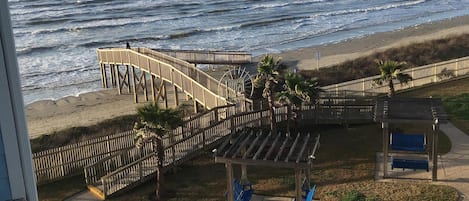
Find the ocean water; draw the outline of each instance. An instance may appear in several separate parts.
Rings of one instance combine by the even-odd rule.
[[[243,0],[119,0],[9,0],[25,104],[44,99],[54,99],[101,89],[100,76],[96,53],[96,49],[102,47],[124,47],[127,40],[133,46],[143,46],[153,48],[178,49],[230,50],[248,51],[256,55],[336,42],[352,38],[360,37],[374,33],[394,30],[429,22],[460,16],[469,15],[469,0],[301,0],[285,1],[277,0],[265,1]]]

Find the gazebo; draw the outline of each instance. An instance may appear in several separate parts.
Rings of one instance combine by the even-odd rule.
[[[383,178],[387,177],[390,137],[389,124],[404,123],[432,125],[431,146],[430,158],[432,162],[432,181],[437,181],[438,159],[437,157],[438,153],[438,146],[439,124],[443,122],[447,121],[448,117],[443,108],[441,99],[433,98],[408,98],[394,97],[392,98],[382,98],[377,100],[375,118],[375,122],[381,122],[383,131]],[[415,166],[415,164],[410,164],[410,166]]]
[[[297,200],[301,200],[302,193],[302,173],[304,173],[305,181],[306,185],[310,188],[310,170],[315,153],[319,145],[319,134],[316,138],[316,142],[312,142],[314,137],[309,133],[305,134],[299,133],[292,135],[284,133],[270,133],[259,131],[245,131],[243,132],[233,133],[218,149],[214,150],[215,154],[215,162],[220,163],[225,163],[227,178],[227,197],[229,201],[234,201],[233,181],[233,164],[241,165],[242,175],[240,180],[247,180],[247,165],[256,166],[277,167],[290,168],[295,170],[295,196]]]

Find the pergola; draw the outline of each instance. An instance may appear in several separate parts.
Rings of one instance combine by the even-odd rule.
[[[297,199],[302,197],[302,183],[301,176],[304,171],[306,179],[306,184],[310,187],[309,179],[310,177],[310,169],[314,155],[319,145],[319,134],[314,143],[311,134],[304,134],[300,133],[292,135],[278,132],[274,134],[260,131],[249,131],[247,132],[233,133],[219,148],[215,150],[215,162],[220,163],[225,163],[227,174],[227,184],[228,200],[233,201],[234,197],[233,186],[233,164],[241,165],[242,173],[241,180],[247,180],[247,172],[246,165],[273,167],[291,168],[295,170],[295,195]]]
[[[376,109],[375,120],[382,123],[383,133],[383,177],[387,177],[389,146],[389,124],[398,123],[411,123],[428,124],[432,125],[432,145],[431,160],[433,165],[432,170],[432,181],[437,181],[437,170],[438,160],[437,156],[438,152],[437,148],[438,143],[439,125],[441,123],[447,121],[448,117],[442,106],[442,102],[441,99],[433,98],[406,98],[394,97],[392,98],[383,98],[377,100]]]

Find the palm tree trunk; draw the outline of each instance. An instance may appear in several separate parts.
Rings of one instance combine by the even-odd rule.
[[[389,86],[388,97],[392,97],[394,95],[395,91],[393,81],[394,80],[390,79],[388,85]]]
[[[291,111],[292,109],[290,104],[287,104],[287,130],[288,134],[291,134],[290,128],[291,126],[291,116],[292,118]]]
[[[162,173],[165,156],[164,150],[163,141],[162,139],[156,139],[156,148],[157,154],[156,152],[157,158],[157,167],[156,178],[157,182],[156,187],[156,200],[159,201],[161,200],[162,187],[163,179],[163,173]]]
[[[276,134],[277,132],[276,120],[274,108],[274,101],[272,91],[272,89],[269,89],[268,101],[269,103],[269,111],[271,127],[271,130],[273,134]]]

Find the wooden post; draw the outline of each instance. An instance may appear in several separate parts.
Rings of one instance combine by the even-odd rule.
[[[296,168],[295,171],[295,196],[296,200],[302,200],[302,196],[301,181],[301,173],[300,169]]]
[[[63,148],[59,147],[59,156],[61,171],[63,177],[66,176],[65,171],[64,165],[63,154],[62,149]]]
[[[433,134],[432,153],[433,166],[432,171],[432,181],[437,181],[438,162],[438,144],[439,130],[439,126],[438,121],[437,119],[433,125]]]
[[[115,72],[114,73],[115,68],[115,64],[110,64],[110,71],[111,79],[111,83],[113,87],[116,87]]]
[[[156,95],[155,84],[155,80],[153,80],[157,77],[153,75],[151,74],[150,73],[151,79],[151,83],[152,93],[152,97],[153,103],[156,103]]]
[[[118,94],[121,95],[122,93],[121,78],[120,72],[119,65],[116,65],[115,68],[116,79],[118,80],[116,80],[117,84]]]
[[[104,88],[108,88],[107,77],[106,67],[104,63],[103,65],[103,74],[104,84]]]
[[[227,189],[228,195],[227,193],[228,199],[228,201],[234,201],[233,183],[233,170],[231,162],[226,162],[225,164],[227,176]]]
[[[247,182],[249,181],[247,175],[247,165],[243,164],[241,166],[241,181],[248,183]]]
[[[132,66],[132,71],[133,81],[133,85],[134,99],[135,103],[138,103],[137,85],[137,78],[135,70],[135,67]]]
[[[193,98],[194,112],[196,115],[198,112],[198,104],[195,98]]]
[[[105,88],[104,79],[105,79],[104,76],[104,66],[103,68],[104,64],[100,63],[101,78],[102,83],[102,87]]]
[[[382,124],[383,134],[383,178],[386,178],[387,176],[388,155],[388,151],[389,137],[388,128],[388,124],[387,122],[383,122]]]
[[[129,65],[126,65],[126,69],[127,79],[128,91],[129,95],[131,93],[130,84],[130,72]],[[125,80],[125,77],[124,78]]]
[[[144,74],[142,74],[142,78],[140,79],[143,79],[143,89],[145,100],[147,103],[149,99],[148,100],[147,87],[146,72],[144,71],[140,71]]]
[[[175,85],[173,85],[174,93],[175,107],[178,107],[179,106],[178,89]]]
[[[168,99],[167,94],[166,83],[163,79],[162,82],[163,82],[162,87],[163,91],[164,103],[166,110],[168,107]]]

